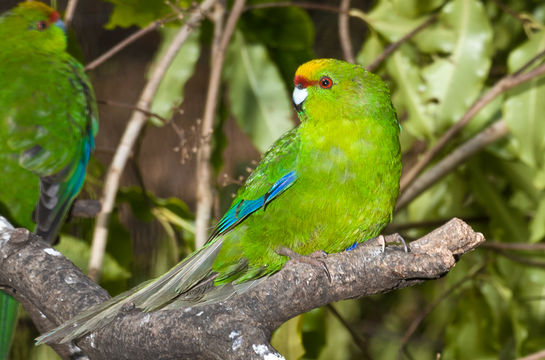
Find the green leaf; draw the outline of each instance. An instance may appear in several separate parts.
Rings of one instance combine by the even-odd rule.
[[[175,57],[165,74],[154,97],[151,107],[151,111],[167,119],[171,118],[174,108],[178,107],[183,101],[183,92],[184,86],[188,79],[193,75],[195,65],[200,55],[199,29],[195,29],[189,36]],[[155,65],[163,56],[170,44],[172,40],[178,32],[180,27],[163,27],[161,30],[162,39],[161,44],[155,55],[153,65]],[[161,121],[151,116],[151,122],[159,126],[165,125]],[[152,66],[149,73],[153,72],[153,66]]]
[[[310,17],[307,12],[297,7],[277,7],[279,8],[257,9],[244,13],[238,24],[239,28],[244,35],[248,43],[261,43],[267,48],[270,58],[278,67],[285,83],[290,91],[293,85],[293,76],[298,66],[314,57],[313,47],[314,43],[314,25]],[[264,3],[268,1],[259,1],[259,3]]]
[[[534,216],[530,222],[530,235],[529,242],[534,243],[543,240],[545,237],[545,196],[542,196]]]
[[[512,242],[521,241],[526,241],[528,237],[528,230],[526,222],[522,214],[514,208],[510,206],[495,184],[489,180],[482,164],[481,165],[478,158],[468,164],[469,180],[474,194],[476,198],[489,215],[492,221],[490,226],[494,236],[499,240]]]
[[[241,33],[237,31],[228,49],[225,64],[223,79],[229,88],[228,95],[233,115],[241,128],[250,138],[259,151],[264,152],[279,137],[294,126],[292,119],[293,113],[289,96],[277,69],[270,59],[264,46],[260,44],[248,44]]]
[[[134,25],[141,27],[145,27],[151,22],[160,18],[172,11],[168,5],[163,1],[151,0],[105,0],[114,4],[114,8],[109,21],[105,27],[108,29],[112,29],[117,26],[125,28]]]
[[[510,130],[514,141],[513,145],[516,153],[521,160],[532,167],[540,168],[545,166],[545,124],[542,119],[545,112],[545,79],[541,77],[530,81],[515,88],[508,92],[508,96],[503,108],[504,112],[504,119]],[[508,60],[508,67],[510,72],[514,72],[539,52],[545,49],[545,30],[533,35],[530,39],[510,53]]]
[[[490,24],[482,4],[475,0],[455,0],[445,5],[440,13],[438,27],[452,32],[455,36],[444,36],[439,38],[445,50],[449,50],[449,56],[445,58],[437,58],[422,70],[424,81],[425,91],[424,96],[425,102],[438,104],[432,107],[435,131],[442,131],[460,118],[478,97],[486,79],[491,62],[490,56],[492,33]],[[427,32],[431,32],[435,29],[428,29]]]
[[[370,31],[366,39],[356,57],[356,62],[361,65],[365,67],[372,63],[382,52],[384,49],[384,45],[376,31]]]
[[[425,16],[415,18],[411,17],[417,14],[412,13],[405,13],[406,9],[403,5],[399,6],[396,4],[403,3],[393,0],[382,0],[367,14],[356,11],[354,15],[359,16],[375,30],[391,42],[395,42],[418,26],[425,20]],[[414,8],[410,10],[413,12]]]
[[[422,98],[423,85],[419,69],[408,54],[409,48],[406,45],[389,57],[387,61],[387,69],[389,73],[395,80],[397,88],[393,94],[393,99],[397,110],[404,109],[408,112],[409,118],[402,126],[416,136],[432,138],[432,131],[434,127],[433,119],[431,118],[427,107]]]
[[[303,315],[298,315],[281,325],[274,333],[271,340],[271,344],[287,359],[294,360],[300,359],[305,353],[302,341],[302,331]]]

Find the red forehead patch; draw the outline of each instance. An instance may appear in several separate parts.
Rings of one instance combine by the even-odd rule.
[[[54,11],[50,13],[49,20],[52,24],[53,23],[57,22],[60,18],[60,16],[58,12]]]
[[[296,75],[294,79],[294,85],[297,87],[301,87],[306,88],[309,86],[315,85],[319,82],[310,80],[300,75]]]

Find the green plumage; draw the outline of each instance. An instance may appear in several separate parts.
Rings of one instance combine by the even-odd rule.
[[[66,37],[64,27],[58,13],[43,3],[30,1],[22,3],[0,16],[0,108],[0,215],[5,216],[15,225],[32,229],[49,243],[54,241],[73,200],[81,189],[90,152],[94,145],[94,136],[97,130],[97,112],[93,91],[81,65],[66,52]],[[3,330],[10,328],[0,323],[0,339],[5,340],[11,336]],[[0,347],[0,359],[6,357],[8,348]],[[0,314],[13,318],[0,308]]]
[[[208,243],[163,276],[81,314],[53,332],[41,337],[39,341],[67,341],[95,330],[110,321],[126,302],[133,302],[136,307],[146,311],[215,302],[246,290],[268,275],[280,270],[288,259],[274,252],[280,247],[285,247],[304,255],[320,250],[330,253],[342,251],[356,242],[362,242],[378,235],[391,218],[398,193],[401,168],[399,136],[400,127],[390,100],[389,90],[380,78],[359,66],[332,59],[320,59],[304,64],[296,71],[294,98],[301,124],[287,133],[275,143],[239,191],[231,208],[220,221]]]

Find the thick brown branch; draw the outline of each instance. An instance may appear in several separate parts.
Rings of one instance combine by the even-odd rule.
[[[128,309],[104,328],[76,342],[91,359],[265,359],[282,359],[268,342],[275,328],[294,316],[335,301],[381,293],[413,285],[443,276],[453,267],[460,256],[476,247],[484,241],[482,234],[476,233],[461,220],[455,219],[410,244],[410,252],[405,253],[401,247],[389,246],[383,254],[380,245],[375,239],[351,251],[328,255],[324,260],[331,277],[330,281],[322,267],[295,260],[289,261],[283,269],[246,292],[220,303],[176,310],[163,310],[144,314],[136,309]],[[80,311],[107,298],[106,292],[84,275],[71,262],[23,229],[12,230],[5,228],[0,230],[0,239],[4,239],[0,248],[0,284],[16,289],[15,297],[33,299],[29,306],[37,308],[31,312],[45,315],[32,318],[42,328],[61,323]]]

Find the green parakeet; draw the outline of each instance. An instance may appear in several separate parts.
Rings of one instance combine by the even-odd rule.
[[[55,239],[72,202],[82,187],[87,165],[97,129],[97,111],[93,91],[81,64],[66,52],[67,43],[64,25],[58,13],[42,2],[22,2],[16,7],[0,16],[0,113],[0,214],[6,217],[16,225],[32,229],[46,241],[51,242]],[[11,325],[0,322],[0,358],[6,358],[9,347]],[[5,294],[0,294],[0,315],[13,314],[18,304]]]
[[[132,303],[144,311],[151,311],[166,307],[183,307],[223,300],[235,293],[243,292],[267,276],[281,269],[288,259],[276,252],[283,247],[304,255],[320,250],[330,253],[342,251],[355,243],[365,241],[378,235],[391,218],[398,193],[401,168],[399,136],[400,127],[390,99],[389,89],[381,79],[360,66],[333,59],[318,59],[301,65],[295,75],[293,99],[301,124],[277,140],[238,192],[231,207],[216,226],[206,245],[192,254],[164,275],[133,290],[82,313],[55,330],[39,338],[39,342],[54,341],[66,342],[93,331],[110,322],[125,304]]]

